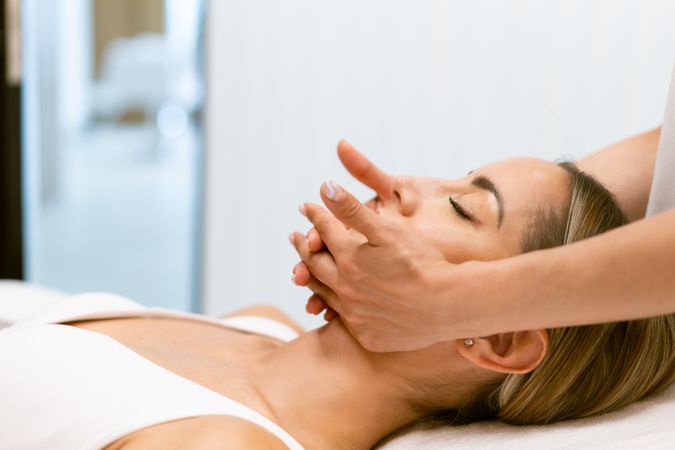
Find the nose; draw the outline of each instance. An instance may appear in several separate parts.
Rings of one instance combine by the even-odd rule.
[[[405,176],[398,176],[393,183],[393,193],[395,198],[398,202],[400,211],[402,215],[407,216],[413,215],[420,203],[421,199],[421,195],[420,186],[415,181],[413,177]]]

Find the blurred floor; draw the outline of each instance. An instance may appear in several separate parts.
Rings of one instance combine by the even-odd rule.
[[[196,188],[195,175],[197,164],[196,149],[200,148],[197,129],[192,125],[181,136],[174,138],[161,137],[154,125],[119,125],[98,125],[81,134],[68,139],[62,147],[59,192],[31,217],[34,239],[29,250],[28,272],[30,281],[72,292],[97,290],[119,293],[146,304],[186,310],[192,309],[193,301],[194,240]]]

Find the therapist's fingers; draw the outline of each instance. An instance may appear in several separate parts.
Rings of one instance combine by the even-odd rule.
[[[327,286],[315,278],[314,278],[306,285],[313,293],[318,295],[326,304],[330,304],[335,303],[335,293]]]
[[[330,253],[341,250],[352,241],[355,237],[342,222],[331,213],[324,208],[316,204],[310,203],[306,203],[301,206],[302,212],[308,219],[312,223],[324,244]]]
[[[331,307],[327,307],[326,311],[324,314],[324,320],[331,322],[333,319],[339,316],[339,313]]]
[[[313,294],[307,301],[305,308],[306,312],[314,315],[318,315],[327,308],[327,304],[322,300],[320,296]]]
[[[288,237],[295,248],[304,264],[313,276],[322,282],[332,286],[336,285],[339,276],[335,261],[330,253],[326,251],[318,252],[312,252],[308,247],[306,238],[300,232],[294,232]]]
[[[318,314],[325,309],[334,311],[334,313],[329,313],[325,319],[329,320],[339,315],[338,312],[341,307],[341,304],[334,291],[329,287],[313,276],[312,278],[306,285],[314,294],[308,301],[306,308],[307,312]]]
[[[387,241],[389,223],[370,208],[360,202],[351,194],[332,180],[328,180],[322,184],[320,192],[324,203],[333,214],[335,219],[364,235],[371,244],[377,246]],[[306,208],[307,216],[320,233],[327,247],[334,253],[333,246],[339,245],[339,241],[334,243],[341,235],[339,228],[334,224],[335,220],[329,215],[321,212],[322,208]]]
[[[312,251],[319,251],[324,249],[324,244],[323,240],[318,232],[315,228],[311,228],[307,234],[308,246]]]
[[[394,180],[393,176],[383,171],[376,166],[350,144],[344,140],[341,140],[338,145],[338,155],[345,168],[358,180],[375,191],[382,199],[389,200],[393,195],[393,190],[392,188]]]
[[[339,313],[332,308],[328,306],[316,295],[312,295],[308,300],[306,306],[306,312],[315,315],[319,314],[325,310],[324,316],[324,320],[329,321],[329,322],[339,316]]]
[[[299,286],[306,286],[313,278],[307,266],[302,262],[298,262],[294,267],[292,271],[292,279],[295,284]]]
[[[308,245],[311,250],[316,252],[325,249],[325,244],[322,238],[317,229],[313,227],[308,231],[307,235]],[[374,211],[375,212],[379,197],[375,197],[364,203],[365,206]]]

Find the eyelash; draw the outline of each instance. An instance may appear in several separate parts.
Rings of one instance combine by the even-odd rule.
[[[450,196],[449,201],[452,206],[457,214],[464,220],[473,221],[473,217],[472,217],[467,213],[464,210],[456,201],[454,201],[452,197],[451,198]]]

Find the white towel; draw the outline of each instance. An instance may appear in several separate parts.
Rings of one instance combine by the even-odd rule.
[[[19,281],[11,280],[0,280],[0,329],[13,323],[30,315],[54,301],[69,295],[63,292]]]
[[[476,450],[517,449],[521,450],[536,449],[556,450],[563,449],[675,449],[675,428],[672,423],[675,416],[675,386],[671,386],[664,392],[657,396],[633,404],[622,410],[595,417],[542,426],[510,426],[496,421],[482,422],[460,426],[450,426],[432,430],[415,430],[402,435],[380,447],[380,450],[426,450],[449,449],[458,450],[467,449]]]

